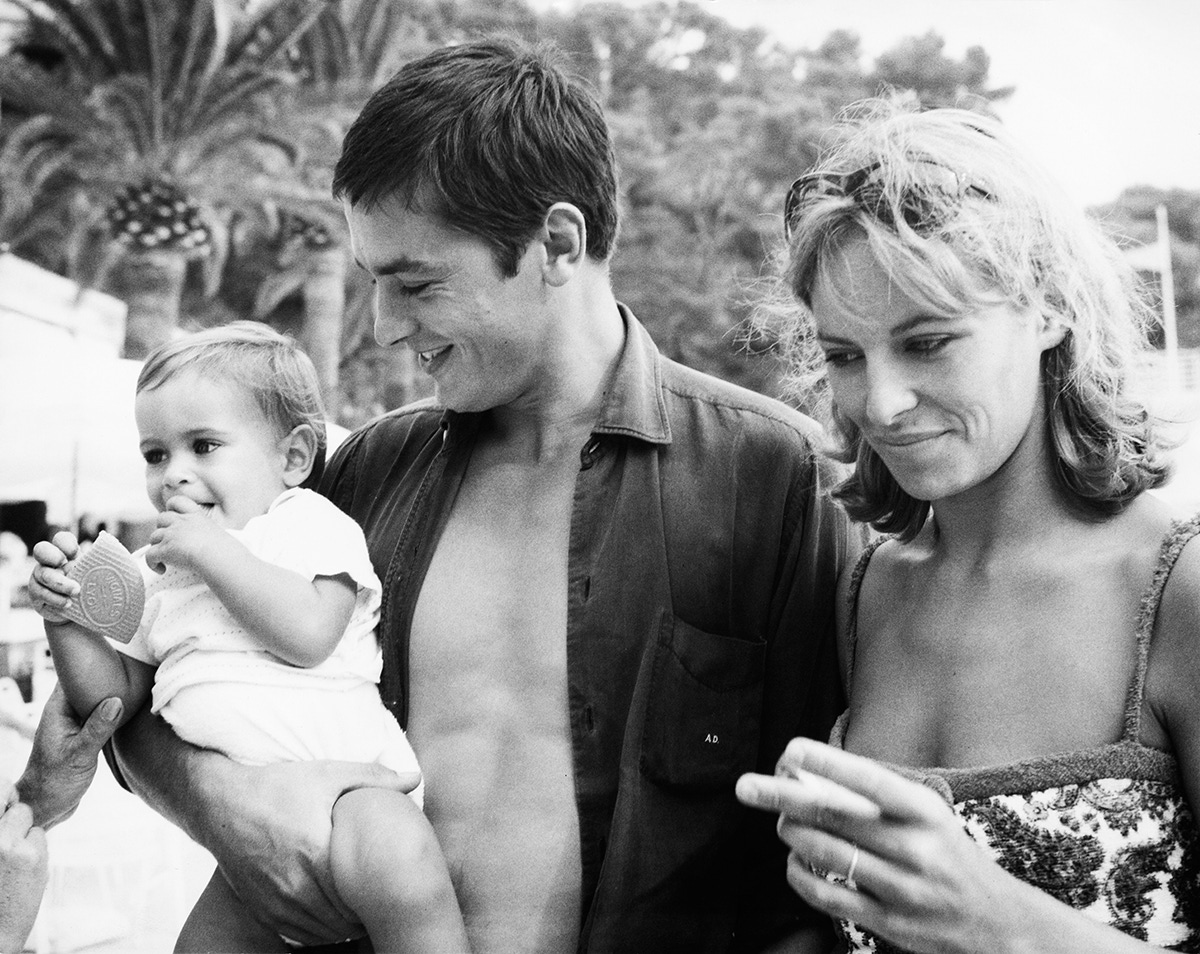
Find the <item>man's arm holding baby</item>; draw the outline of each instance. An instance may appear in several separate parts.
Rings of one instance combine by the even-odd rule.
[[[196,748],[180,740],[165,722],[144,708],[114,739],[117,764],[132,790],[214,855],[222,872],[240,897],[279,933],[309,945],[354,935],[357,921],[337,897],[329,867],[328,853],[333,805],[343,793],[366,786],[409,791],[420,781],[416,772],[404,778],[376,764],[323,761],[245,767],[213,751]]]

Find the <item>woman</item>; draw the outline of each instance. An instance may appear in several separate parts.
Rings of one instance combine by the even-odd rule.
[[[787,288],[803,306],[790,324],[793,353],[802,381],[824,372],[842,458],[855,467],[837,493],[851,515],[886,533],[842,581],[841,653],[850,702],[828,745],[797,739],[781,758],[776,777],[744,776],[737,788],[742,802],[781,813],[780,835],[792,849],[787,878],[799,895],[836,918],[846,951],[1049,951],[1200,950],[1200,845],[1192,812],[1200,794],[1200,545],[1188,545],[1200,522],[1178,521],[1147,491],[1165,481],[1165,439],[1128,380],[1144,342],[1141,310],[1119,253],[1051,187],[996,123],[958,109],[917,113],[876,101],[849,117],[839,144],[789,191]]]

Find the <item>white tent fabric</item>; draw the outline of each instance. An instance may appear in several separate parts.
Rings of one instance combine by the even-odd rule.
[[[154,510],[147,498],[133,410],[134,391],[140,362],[116,359],[99,360],[42,354],[37,358],[0,356],[0,502],[46,500],[49,522],[72,526],[80,515],[91,514],[101,518],[134,521],[153,519]]]
[[[81,516],[89,514],[103,519],[135,522],[154,519],[155,512],[147,497],[133,409],[136,379],[142,363],[130,360],[32,359],[0,356],[0,502],[46,500],[49,522],[73,527]],[[348,434],[343,427],[327,423],[330,451]]]

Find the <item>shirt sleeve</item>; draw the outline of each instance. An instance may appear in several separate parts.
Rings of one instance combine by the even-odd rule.
[[[240,538],[256,556],[268,562],[293,570],[308,579],[348,575],[360,589],[381,593],[382,587],[372,565],[363,533],[358,524],[326,499],[312,491],[303,490],[281,500],[265,515],[250,522]]]
[[[846,705],[838,663],[836,639],[836,587],[841,570],[857,556],[862,540],[830,493],[840,478],[835,465],[810,453],[807,460],[798,457],[794,462],[777,558],[780,571],[771,606],[765,677],[759,771],[768,773],[792,737],[804,736],[827,742],[832,725]],[[752,817],[743,882],[742,933],[763,946],[800,928],[827,921],[826,916],[801,901],[784,878],[787,851],[776,835],[776,816],[758,811]]]

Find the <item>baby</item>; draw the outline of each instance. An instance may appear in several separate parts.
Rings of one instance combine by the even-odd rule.
[[[382,663],[375,635],[382,593],[360,527],[324,498],[303,486],[325,459],[324,415],[314,366],[291,340],[256,322],[233,322],[165,345],[148,357],[137,381],[135,409],[149,497],[160,514],[148,547],[137,553],[147,589],[141,625],[127,646],[118,645],[66,619],[62,612],[81,590],[63,569],[79,552],[75,538],[65,532],[35,546],[34,581],[45,595],[40,606],[59,680],[81,719],[106,697],[121,696],[127,719],[147,700],[184,740],[248,764],[317,759],[377,762],[404,774],[417,771],[416,755],[376,689]],[[465,929],[439,845],[420,808],[422,789],[409,795],[378,789],[347,793],[335,804],[330,855],[336,891],[362,922],[378,951],[468,951]],[[288,951],[288,942],[262,926],[216,871],[184,927],[177,950],[208,949],[208,926],[219,925],[223,943],[244,951]]]

